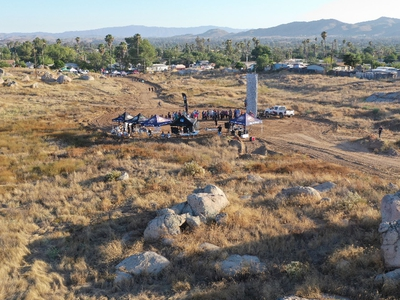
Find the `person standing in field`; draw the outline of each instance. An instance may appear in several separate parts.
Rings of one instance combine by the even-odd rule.
[[[378,130],[378,135],[380,139],[381,137],[381,136],[383,129],[381,125]]]

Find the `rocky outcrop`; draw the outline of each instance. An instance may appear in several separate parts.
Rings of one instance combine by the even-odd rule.
[[[144,240],[156,240],[169,235],[176,235],[181,233],[181,227],[186,221],[186,214],[182,215],[177,215],[173,210],[169,209],[163,209],[158,212],[158,216],[154,219],[149,222],[144,232]]]
[[[217,221],[217,215],[219,224],[226,222],[227,214],[219,215],[223,209],[230,204],[224,192],[216,186],[212,185],[208,185],[203,189],[197,189],[191,194],[187,196],[187,201],[173,206],[169,208],[162,209],[157,212],[157,217],[149,222],[144,232],[144,236],[145,240],[157,240],[172,235],[176,235],[181,233],[183,227],[187,226],[191,229],[194,229],[211,220]]]
[[[153,275],[159,274],[163,270],[170,264],[169,260],[162,256],[152,251],[148,251],[140,254],[133,255],[125,259],[116,266],[116,277],[114,281],[117,284],[123,281],[128,280],[134,275],[146,274]]]

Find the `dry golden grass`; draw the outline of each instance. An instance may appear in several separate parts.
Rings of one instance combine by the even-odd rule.
[[[273,299],[290,294],[317,298],[323,293],[338,294],[354,299],[394,299],[399,293],[393,286],[376,287],[372,284],[374,276],[385,271],[379,252],[380,242],[377,230],[380,220],[379,201],[387,193],[389,180],[297,154],[239,160],[237,148],[229,146],[229,139],[212,136],[189,140],[173,140],[166,142],[148,139],[139,139],[118,143],[88,123],[105,114],[125,109],[126,97],[140,93],[140,87],[127,84],[123,79],[118,78],[88,83],[75,79],[71,85],[40,85],[40,89],[32,89],[25,83],[14,89],[0,87],[0,224],[0,299],[104,299],[105,295],[111,299]],[[399,114],[394,105],[363,104],[363,100],[371,90],[395,90],[398,84],[389,82],[375,83],[348,78],[329,78],[318,76],[301,76],[284,73],[270,76],[260,75],[260,106],[264,108],[276,104],[283,104],[293,107],[303,116],[311,116],[339,123],[343,131],[358,127],[366,132],[376,121],[396,120]],[[143,231],[157,210],[185,201],[194,188],[204,186],[209,183],[215,184],[224,190],[232,204],[226,208],[228,219],[225,225],[210,224],[174,237],[173,246],[144,242]],[[168,105],[181,102],[181,92],[184,86],[192,105],[199,108],[240,106],[245,96],[244,87],[239,85],[237,76],[215,74],[188,78],[166,74],[147,77],[162,88],[160,95]],[[171,267],[156,277],[136,277],[124,287],[113,286],[114,266],[127,256],[151,249],[165,256],[171,261]],[[256,255],[267,264],[267,272],[258,276],[243,274],[236,278],[223,278],[214,263],[231,254]],[[336,182],[337,186],[325,195],[331,201],[318,201],[304,197],[280,202],[274,198],[283,188],[299,185],[306,186],[326,181]],[[221,247],[220,251],[209,253],[199,250],[199,244],[209,242]],[[258,174],[263,180],[256,183],[247,181],[247,174]],[[116,181],[115,176],[126,171],[130,177],[127,181]],[[18,70],[11,70],[18,79]]]

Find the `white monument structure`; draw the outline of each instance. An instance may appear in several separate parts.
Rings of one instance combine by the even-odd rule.
[[[246,107],[246,113],[250,114],[254,114],[255,117],[257,117],[257,109],[258,89],[258,74],[252,73],[248,74],[247,73],[246,79],[247,77],[247,86]]]

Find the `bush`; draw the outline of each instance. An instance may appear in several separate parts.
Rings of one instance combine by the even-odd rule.
[[[182,170],[182,174],[185,176],[201,176],[205,174],[205,172],[204,168],[194,161],[190,161],[192,162],[185,163]]]

